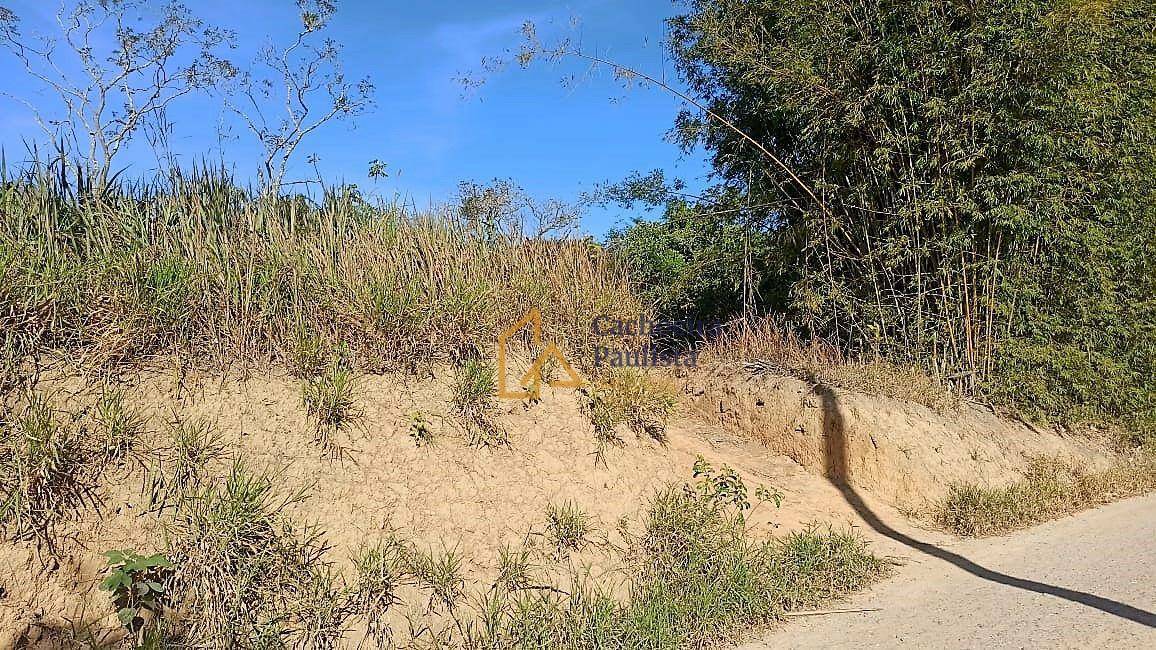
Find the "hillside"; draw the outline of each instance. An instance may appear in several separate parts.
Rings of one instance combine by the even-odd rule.
[[[197,481],[204,486],[226,479],[238,458],[251,470],[272,472],[282,498],[301,489],[301,499],[285,505],[286,521],[314,525],[322,558],[348,577],[357,575],[350,558],[384,540],[401,538],[436,557],[459,557],[463,607],[501,576],[500,557],[517,548],[534,549],[537,577],[563,586],[577,578],[621,590],[625,563],[612,552],[645,524],[648,503],[668,484],[693,483],[696,458],[737,471],[755,503],[745,525],[751,539],[780,538],[828,525],[864,534],[876,554],[906,556],[905,549],[868,527],[830,476],[825,459],[836,439],[846,439],[846,477],[876,516],[902,530],[912,526],[902,513],[941,499],[950,483],[965,480],[1000,486],[1017,480],[1032,456],[1065,457],[1103,466],[1111,454],[1093,443],[1007,421],[968,404],[940,413],[921,405],[839,390],[812,388],[798,380],[705,368],[680,378],[653,378],[676,391],[680,406],[666,423],[663,441],[619,427],[621,446],[611,445],[600,457],[585,394],[569,389],[546,389],[540,402],[502,401],[494,405],[494,425],[508,434],[508,445],[474,446],[453,404],[457,374],[450,368],[423,374],[359,374],[352,393],[356,418],[322,446],[302,404],[300,381],[273,370],[222,373],[178,370],[158,366],[125,373],[117,379],[127,409],[141,415],[141,436],[126,455],[105,467],[94,483],[88,505],[61,519],[50,549],[33,542],[4,542],[3,560],[15,569],[3,578],[2,647],[64,643],[80,624],[86,633],[115,638],[118,627],[107,594],[97,588],[106,571],[102,552],[112,549],[165,549],[164,528],[185,505],[155,506],[156,478],[174,458],[174,429],[204,426],[213,433]],[[107,388],[72,372],[56,371],[41,376],[41,390],[53,399],[54,408],[84,421]],[[431,603],[430,588],[416,583],[402,586],[388,617],[399,642],[405,638],[408,617],[425,620],[437,631],[454,617]],[[552,552],[548,508],[565,504],[584,514],[583,541],[563,557]],[[364,619],[354,617],[340,638],[355,645],[366,632]],[[780,492],[781,507],[754,498],[758,485]],[[428,435],[416,433],[417,421],[428,423]]]

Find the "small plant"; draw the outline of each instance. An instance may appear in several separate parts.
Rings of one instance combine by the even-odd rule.
[[[461,366],[457,375],[453,393],[453,403],[460,411],[465,412],[473,410],[486,410],[492,407],[492,400],[496,390],[496,369],[484,360],[474,358],[468,360]]]
[[[692,469],[692,476],[698,480],[694,489],[698,496],[712,504],[736,508],[740,514],[751,509],[747,488],[741,476],[733,469],[726,465],[717,470],[700,455],[696,459]],[[754,490],[757,501],[773,503],[776,508],[780,507],[784,496],[777,488],[760,485]]]
[[[444,549],[440,555],[431,550],[424,552],[413,548],[408,554],[408,570],[415,578],[419,586],[430,591],[430,609],[438,602],[451,612],[465,594],[465,582],[462,571],[464,558],[456,549]]]
[[[500,586],[508,590],[522,589],[529,584],[530,568],[530,550],[524,546],[514,548],[505,544],[499,551],[498,568],[498,575],[495,581],[495,586]]]
[[[593,425],[596,442],[595,461],[604,465],[607,446],[621,446],[623,442],[617,431],[622,424],[638,435],[646,435],[659,442],[666,442],[666,423],[678,404],[677,391],[671,383],[662,378],[653,377],[638,371],[619,369],[607,374],[604,379],[581,391],[585,398],[583,407]]]
[[[299,326],[298,330],[290,356],[290,368],[292,375],[300,379],[307,379],[317,376],[324,370],[329,353],[326,343],[322,338],[309,332],[305,327]]]
[[[761,502],[772,502],[776,508],[780,508],[784,497],[783,493],[776,488],[772,487],[771,488],[761,485],[756,488],[755,494],[757,499]]]
[[[433,444],[434,440],[434,436],[431,424],[425,414],[420,411],[415,411],[409,414],[409,435],[414,441],[417,447],[427,446]]]
[[[26,407],[0,441],[0,472],[6,479],[0,483],[0,526],[19,539],[38,539],[51,542],[50,533],[56,521],[73,507],[84,503],[91,487],[86,464],[91,452],[83,443],[81,432],[73,426],[59,422],[55,413],[43,396],[33,395]]]
[[[559,505],[555,504],[548,505],[547,514],[546,534],[555,549],[556,557],[563,557],[574,551],[581,550],[588,542],[587,538],[591,531],[591,527],[586,514],[580,507],[570,501]]]
[[[130,452],[133,445],[144,429],[144,420],[139,413],[125,407],[123,390],[105,390],[96,405],[95,420],[104,436],[104,448],[107,459],[115,461],[124,459]]]
[[[736,471],[725,465],[717,472],[702,456],[698,456],[693,467],[693,477],[697,479],[696,490],[699,495],[708,501],[736,507],[740,512],[750,509],[751,505],[747,496],[747,489],[743,480]]]
[[[99,587],[111,593],[120,623],[133,633],[139,633],[144,626],[146,616],[154,618],[160,614],[166,592],[163,584],[172,564],[164,554],[144,556],[130,550],[112,550],[102,554],[108,559],[109,573]]]
[[[496,369],[486,361],[474,358],[467,361],[459,368],[453,391],[453,403],[459,415],[463,418],[469,444],[473,446],[509,446],[509,440],[506,432],[495,420],[493,414],[493,401],[496,388]]]
[[[386,647],[392,639],[392,632],[385,615],[399,601],[398,588],[408,579],[407,559],[408,547],[399,540],[391,538],[374,546],[362,548],[352,559],[356,577],[350,595],[353,610],[365,618],[368,636],[373,638],[378,647]]]
[[[178,420],[172,423],[166,444],[155,450],[149,471],[149,479],[146,485],[150,505],[163,508],[170,505],[178,505],[198,490],[206,479],[209,465],[224,456],[226,448],[222,437],[212,424],[204,419]]]
[[[339,360],[333,360],[324,374],[306,379],[303,388],[303,403],[307,413],[315,421],[315,430],[318,442],[327,447],[332,446],[332,434],[349,426],[361,414],[355,409],[354,398],[355,380],[352,372]]]

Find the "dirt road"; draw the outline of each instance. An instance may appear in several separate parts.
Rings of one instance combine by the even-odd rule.
[[[1156,648],[1156,494],[1123,501],[1001,538],[974,540],[934,546],[879,524],[876,531],[902,542],[909,550],[895,577],[835,607],[843,609],[874,609],[878,611],[800,617],[744,647],[753,650],[759,648]]]

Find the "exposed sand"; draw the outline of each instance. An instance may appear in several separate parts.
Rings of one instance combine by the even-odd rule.
[[[572,390],[546,390],[540,403],[500,402],[500,422],[510,433],[510,447],[469,448],[450,408],[452,376],[362,376],[357,389],[359,424],[336,438],[347,454],[336,461],[319,448],[301,405],[300,382],[282,375],[235,377],[187,376],[179,382],[170,371],[150,371],[130,379],[129,399],[148,414],[152,438],[175,418],[208,418],[250,467],[281,472],[286,491],[309,485],[311,497],[291,511],[296,520],[320,525],[339,565],[360,545],[373,543],[392,529],[421,546],[457,548],[469,558],[468,574],[482,584],[492,576],[499,547],[542,531],[546,506],[572,500],[591,516],[601,536],[613,541],[621,518],[633,523],[654,491],[673,482],[689,481],[696,456],[737,469],[752,493],[759,484],[776,487],[786,496],[780,509],[765,504],[753,510],[751,529],[764,536],[818,522],[855,526],[877,542],[880,553],[907,555],[907,549],[873,533],[825,474],[847,476],[873,513],[900,529],[912,529],[894,506],[909,507],[941,494],[949,481],[963,478],[997,483],[1015,480],[1026,456],[1044,454],[1077,456],[1094,461],[1105,457],[1091,445],[1002,420],[972,407],[950,414],[870,396],[817,392],[798,381],[702,373],[685,380],[689,405],[669,424],[666,444],[624,433],[625,446],[608,449],[605,466],[595,464],[592,428]],[[144,512],[139,469],[127,465],[106,475],[99,508],[68,524],[62,562],[39,556],[29,544],[0,543],[0,648],[12,647],[41,628],[67,628],[69,620],[96,619],[114,627],[108,596],[94,589],[104,569],[103,550],[125,547],[145,551],[164,548],[155,516]],[[70,405],[91,403],[97,391],[74,378],[55,381],[57,400]],[[411,412],[423,412],[435,431],[434,445],[418,447],[410,434]],[[590,551],[578,559],[599,571],[600,554]],[[842,454],[836,468],[824,458]]]

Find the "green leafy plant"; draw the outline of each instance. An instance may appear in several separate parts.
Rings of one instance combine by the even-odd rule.
[[[694,491],[707,502],[735,508],[741,513],[751,509],[752,505],[748,497],[748,492],[745,482],[737,472],[725,464],[717,470],[700,455],[696,459],[692,469],[692,476],[697,479]],[[758,501],[773,503],[776,508],[780,507],[784,496],[777,488],[760,485],[755,488],[755,496]]]
[[[717,471],[702,456],[698,456],[693,467],[693,477],[698,479],[695,488],[698,494],[706,500],[736,507],[740,512],[751,508],[745,483],[735,470],[725,465]]]
[[[102,554],[108,559],[109,573],[100,585],[101,589],[111,593],[120,623],[134,633],[139,632],[144,625],[146,616],[157,617],[161,612],[166,592],[164,581],[174,566],[164,554],[156,554],[145,556],[130,550],[112,550]]]

